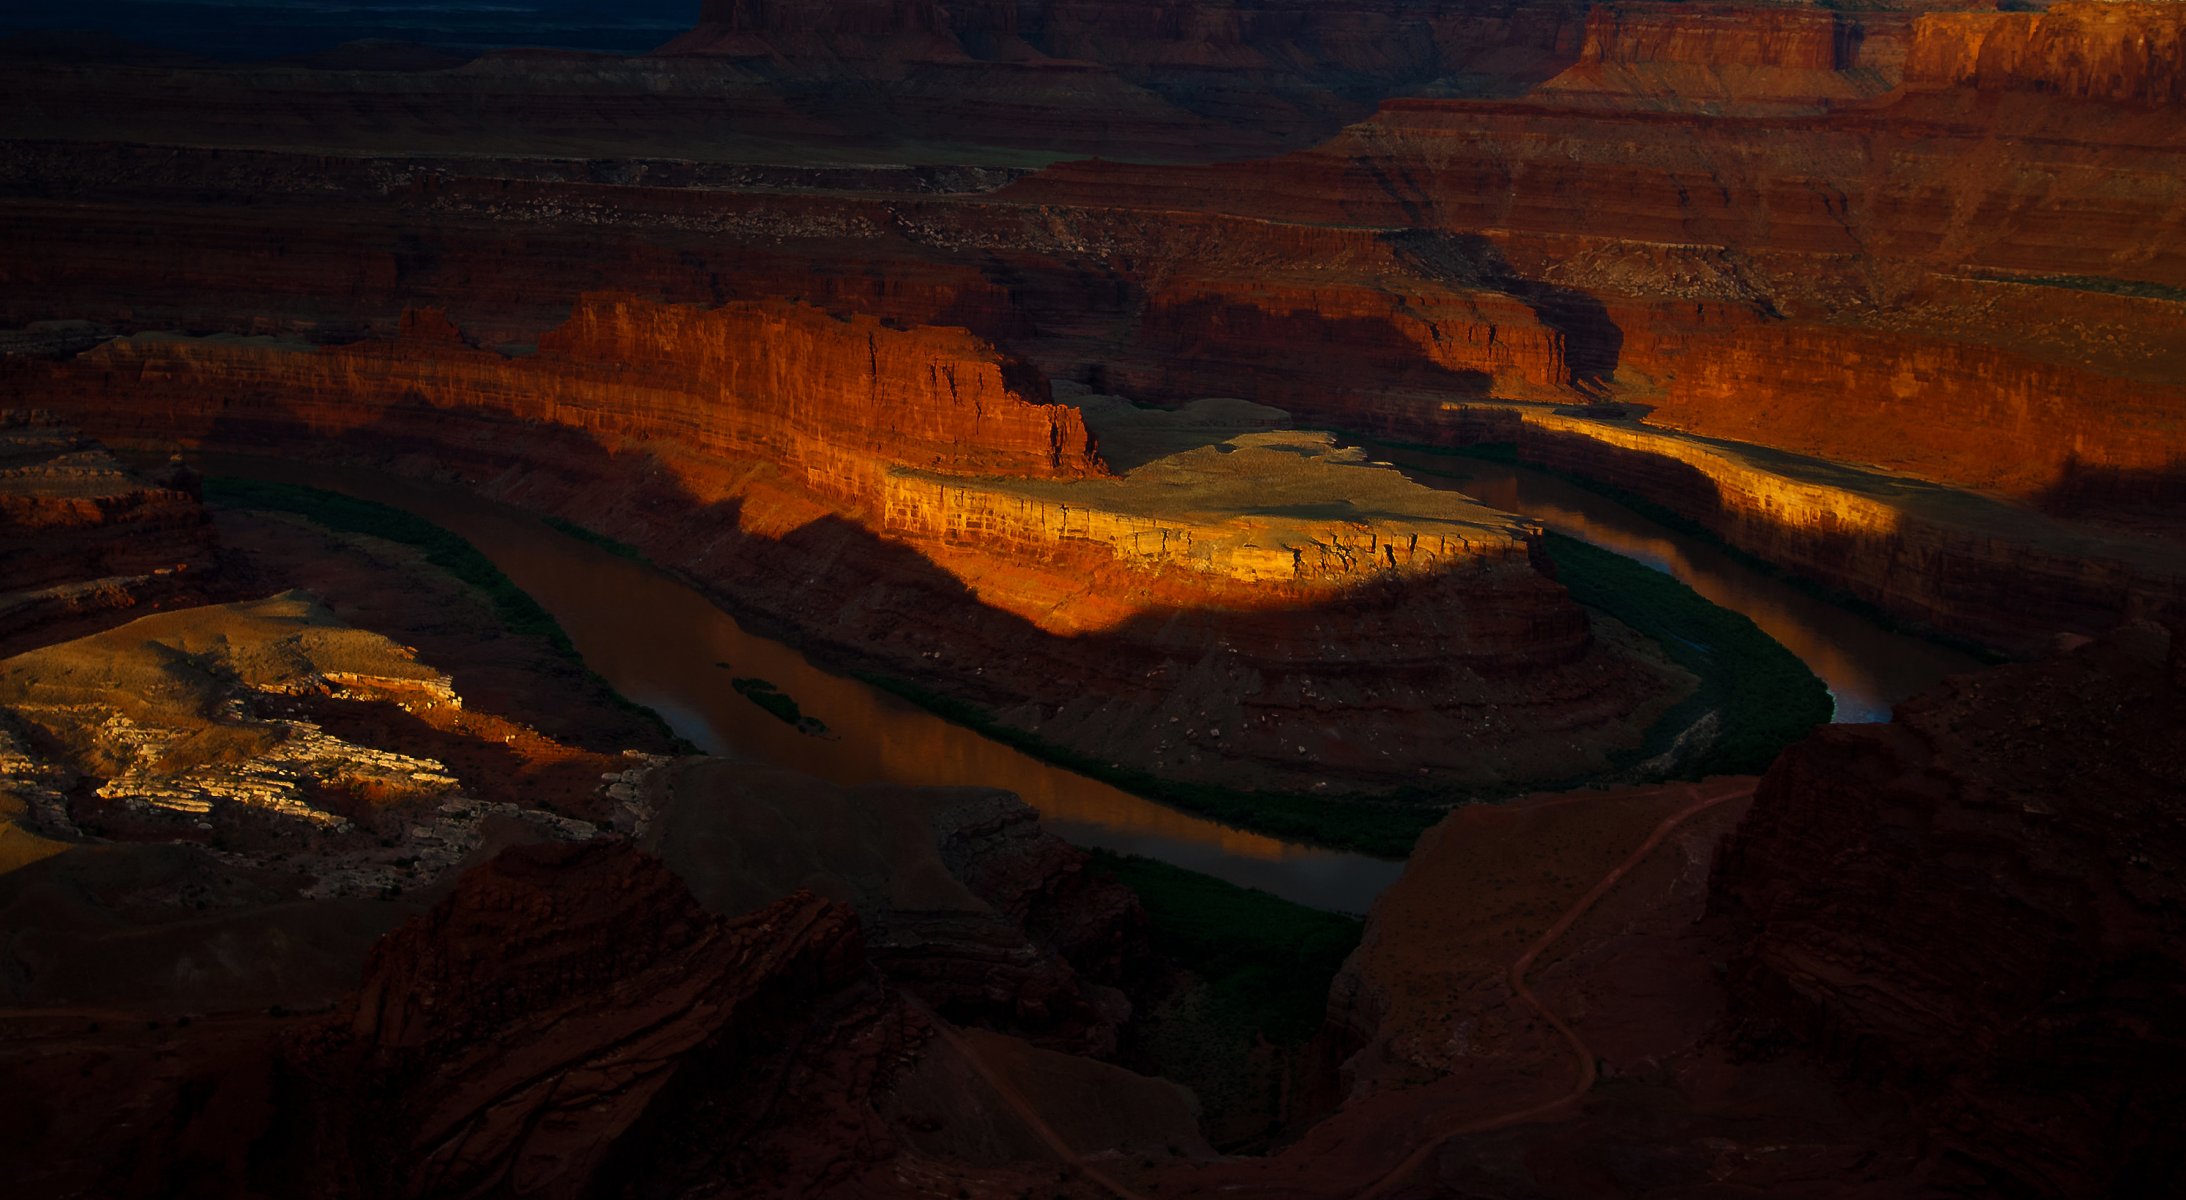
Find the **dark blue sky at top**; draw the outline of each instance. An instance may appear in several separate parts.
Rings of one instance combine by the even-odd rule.
[[[0,34],[33,30],[94,30],[137,42],[225,59],[263,58],[321,50],[347,41],[369,38],[397,39],[462,50],[517,46],[546,46],[627,53],[652,49],[695,22],[701,0],[249,0],[223,3],[210,0],[0,0]]]

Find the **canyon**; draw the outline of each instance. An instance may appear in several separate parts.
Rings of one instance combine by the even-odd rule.
[[[0,606],[9,634],[0,647],[19,646],[36,634],[95,614],[182,601],[193,595],[193,585],[213,569],[212,544],[190,472],[178,464],[152,472],[134,472],[115,460],[104,448],[26,412],[0,414],[0,568],[7,582]]]
[[[922,168],[760,166],[732,176],[689,156],[619,177],[488,134],[462,154],[422,158],[334,145],[210,146],[194,134],[83,137],[64,160],[38,116],[8,145],[9,319],[87,318],[117,329],[273,334],[323,342],[398,332],[404,310],[428,300],[484,346],[532,346],[603,282],[687,305],[788,298],[853,318],[966,328],[1048,376],[1162,405],[1231,394],[1344,428],[1445,444],[1510,439],[1510,425],[1470,420],[1468,401],[1492,397],[1624,413],[1642,425],[1873,471],[2044,509],[2067,540],[2125,535],[2097,579],[2064,578],[2028,612],[1987,586],[1937,604],[1958,570],[2005,579],[2044,550],[1956,524],[1916,538],[1958,550],[1889,559],[1828,530],[1775,529],[1751,487],[1709,471],[1675,484],[1619,469],[1615,451],[1562,456],[1818,583],[1995,647],[2024,651],[2062,627],[2084,634],[2178,594],[2179,565],[2164,528],[2175,508],[2182,271],[2174,181],[2183,165],[2163,48],[2179,35],[2175,6],[2063,5],[2042,13],[1855,15],[1792,11],[1601,9],[1572,28],[1569,63],[1519,96],[1392,99],[1320,145],[1250,162],[1166,164],[1117,157],[940,181]],[[898,29],[866,30],[866,14],[842,26],[885,62]],[[190,72],[164,74],[162,113],[188,114]],[[117,96],[150,79],[81,67]],[[1689,96],[1688,67],[1725,82],[1717,98]],[[221,87],[304,86],[223,71]],[[1792,79],[1838,80],[1788,104]],[[732,15],[759,38],[772,9]],[[188,221],[188,237],[159,236],[156,221]],[[1144,64],[1191,60],[1141,49]],[[1927,525],[1918,509],[1884,519]]]
[[[706,311],[593,295],[525,356],[469,348],[444,321],[414,313],[395,340],[317,349],[265,340],[147,335],[110,341],[47,370],[33,389],[104,437],[291,452],[337,437],[354,451],[439,463],[529,507],[559,512],[695,573],[736,603],[829,644],[862,669],[973,697],[1002,721],[1075,752],[1184,781],[1298,790],[1559,778],[1633,744],[1684,684],[1675,669],[1595,638],[1587,617],[1546,575],[1537,536],[1508,516],[1423,488],[1321,440],[1199,422],[1181,434],[1126,430],[1140,445],[1211,443],[1152,459],[1110,479],[1080,407],[1050,402],[1046,381],[959,330],[888,327],[793,306],[736,304]],[[1044,685],[1058,676],[1082,681],[1077,699],[1057,704]],[[1164,424],[1114,403],[1100,411],[1111,424]],[[1140,730],[1187,722],[1181,744],[1143,739]]]
[[[0,42],[0,1083],[33,1101],[5,1132],[0,1180],[51,1195],[1458,1196],[2169,1194],[2185,1184],[2176,890],[2186,629],[2186,5],[2155,0],[1875,4],[1308,0],[703,0],[689,28],[645,55],[361,44],[277,61],[213,61],[73,36]],[[1647,569],[1696,546],[1919,653],[1832,725],[1822,655]],[[1641,533],[1593,537],[1524,480],[1583,490]]]

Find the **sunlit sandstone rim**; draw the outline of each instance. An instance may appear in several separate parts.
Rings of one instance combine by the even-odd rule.
[[[1224,787],[1302,790],[1336,778],[1363,792],[1402,786],[1495,786],[1607,768],[1691,683],[1622,642],[1596,638],[1591,618],[1533,562],[1534,539],[1510,517],[1410,483],[1320,438],[1276,430],[1280,412],[1226,400],[1153,415],[1098,396],[1048,404],[1052,386],[963,330],[839,320],[800,305],[745,303],[706,310],[618,298],[591,298],[533,354],[508,356],[467,346],[446,323],[419,316],[400,339],[321,349],[260,339],[132,336],[58,363],[16,363],[10,384],[121,442],[177,440],[220,449],[395,461],[405,473],[456,474],[519,506],[556,513],[637,547],[862,668],[981,704],[1015,727],[1104,763]],[[1091,453],[1098,432],[1113,460]]]
[[[892,534],[1034,548],[1070,540],[1101,545],[1123,563],[1150,568],[1179,566],[1244,582],[1342,586],[1376,574],[1420,575],[1486,561],[1527,558],[1532,532],[1508,516],[1453,493],[1424,488],[1318,432],[1248,433],[1150,462],[1119,479],[971,481],[906,470],[888,475],[883,527]]]
[[[1275,587],[1261,599],[1280,604],[1298,592],[1528,558],[1533,534],[1515,519],[1454,494],[1421,487],[1320,435],[1275,430],[1280,411],[1216,401],[1180,415],[1136,410],[1112,397],[1080,397],[1109,437],[1145,458],[1119,480],[1096,454],[1086,409],[1051,402],[1047,382],[963,330],[840,320],[799,304],[742,303],[711,310],[593,294],[529,356],[508,357],[469,346],[438,314],[413,314],[401,338],[321,349],[260,339],[142,334],[84,354],[67,374],[111,398],[135,387],[172,397],[200,395],[199,416],[160,432],[228,441],[271,419],[325,435],[398,435],[429,411],[566,426],[609,445],[664,443],[723,461],[768,465],[885,536],[920,546],[952,545],[990,558],[1076,563],[1088,549],[1136,571],[1183,570],[1222,590],[1221,603],[1255,605],[1232,586]]]

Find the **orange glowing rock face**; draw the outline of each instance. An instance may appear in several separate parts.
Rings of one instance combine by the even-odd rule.
[[[1633,741],[1688,684],[1683,676],[1594,641],[1587,616],[1538,566],[1538,534],[1506,514],[1411,482],[1318,434],[1163,422],[1110,396],[1053,404],[1043,380],[964,331],[842,320],[797,304],[735,303],[713,310],[594,295],[527,356],[473,349],[440,317],[413,314],[402,338],[322,349],[267,339],[131,336],[44,369],[39,393],[118,439],[177,438],[227,450],[340,453],[490,481],[509,500],[573,517],[692,571],[728,595],[889,674],[970,695],[1044,737],[1114,761],[1218,783],[1307,788],[1330,777],[1371,789],[1443,778],[1555,777]],[[1095,410],[1139,460],[1120,475],[1097,458],[1087,416]]]
[[[2186,100],[2186,14],[2176,4],[2122,3],[2067,0],[2039,13],[1938,13],[1919,16],[1905,66],[1907,84],[1925,87],[1970,84],[1983,90],[2043,92],[2072,98],[2117,101],[2141,105],[2176,104]]]

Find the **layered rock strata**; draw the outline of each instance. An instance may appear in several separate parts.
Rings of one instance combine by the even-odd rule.
[[[1778,568],[1935,631],[2020,654],[2040,652],[2057,633],[2099,633],[2124,613],[2160,612],[2186,602],[2186,554],[2174,544],[2054,517],[1984,495],[1719,441],[1682,436],[1632,422],[1509,407],[1465,406],[1447,412],[1449,436],[1457,441],[1513,443],[1521,460],[1602,484],[1695,522],[1725,542]]]
[[[376,945],[355,1002],[300,1047],[322,1106],[322,1151],[357,1172],[361,1192],[425,1196],[517,1190],[579,1195],[592,1181],[644,1174],[690,1187],[703,1173],[723,1182],[788,1182],[781,1158],[793,1143],[816,1174],[838,1174],[885,1155],[887,1136],[871,1113],[871,1092],[916,1033],[862,963],[854,916],[803,892],[731,922],[700,911],[673,875],[624,844],[509,850],[465,879],[433,912]],[[787,1091],[761,1083],[785,1074],[820,1078]],[[740,1134],[704,1148],[705,1132]]]
[[[0,413],[0,649],[24,646],[42,629],[75,617],[172,601],[193,595],[216,566],[211,530],[197,495],[195,477],[179,467],[148,473],[130,471],[92,441],[28,413]]]
[[[818,492],[869,499],[878,483],[858,473],[865,458],[955,472],[1072,476],[1101,470],[1077,411],[1047,402],[1041,377],[956,329],[898,330],[870,319],[845,321],[804,306],[737,304],[710,311],[597,294],[588,298],[530,354],[514,357],[474,348],[436,311],[408,312],[398,339],[319,349],[270,341],[147,337],[117,339],[74,359],[64,370],[84,386],[224,392],[229,399],[190,418],[192,434],[216,430],[232,444],[249,445],[255,423],[326,436],[416,421],[435,409],[471,410],[520,423],[542,423],[578,430],[603,442],[672,437],[696,454],[777,462]]]
[[[1541,570],[1535,531],[1462,498],[1417,487],[1320,437],[1250,429],[1189,433],[1172,453],[1109,479],[1078,407],[1048,403],[1045,384],[958,330],[894,329],[784,305],[734,304],[712,312],[596,296],[527,356],[474,350],[426,316],[395,340],[319,350],[266,340],[118,338],[25,385],[123,437],[178,437],[221,449],[273,449],[338,436],[358,454],[434,463],[633,543],[870,668],[976,700],[1007,721],[1080,753],[1178,778],[1306,788],[1334,777],[1361,788],[1564,776],[1635,740],[1676,683],[1594,642],[1586,617]],[[1120,429],[1154,419],[1110,399],[1101,410]],[[1175,723],[1182,740],[1144,736]],[[1084,685],[1056,696],[1056,678]]]
[[[226,1012],[177,1022],[114,1020],[111,1013],[0,1009],[0,1074],[24,1099],[23,1118],[53,1136],[16,1148],[9,1178],[42,1193],[133,1197],[270,1193],[332,1196],[584,1195],[619,1189],[666,1196],[971,1195],[1020,1195],[1034,1186],[1075,1199],[1107,1192],[1075,1170],[1082,1156],[1116,1156],[1106,1172],[1209,1153],[1194,1130],[1189,1100],[1171,1085],[980,1031],[958,1031],[886,984],[866,961],[856,914],[803,890],[731,918],[706,912],[662,863],[618,840],[511,847],[467,873],[438,903],[378,941],[358,983],[328,1013]]]
[[[776,293],[907,323],[963,323],[1039,362],[1051,376],[1164,403],[1226,393],[1271,402],[1315,421],[1435,438],[1453,397],[1616,401],[1653,423],[2157,528],[2175,524],[2185,259],[2171,186],[2184,155],[2164,70],[2176,5],[2064,6],[2046,12],[1903,17],[1684,6],[1598,9],[1560,84],[1494,100],[1400,99],[1317,149],[1259,163],[1161,168],[1112,162],[1063,165],[978,195],[909,194],[882,181],[727,180],[655,166],[623,176],[496,159],[488,136],[464,158],[376,160],[284,153],[12,144],[5,221],[20,251],[10,314],[348,337],[393,329],[404,303],[436,297],[491,342],[536,340],[554,305],[606,276],[685,302]],[[767,10],[722,16],[736,37],[964,37],[964,22],[1033,41],[1110,19],[1011,29],[1001,10]],[[2041,597],[2041,622],[2001,639],[2042,638],[2082,597]],[[1895,574],[1909,616],[1951,581]],[[1914,64],[1907,87],[1855,103],[1845,97],[1894,80],[1900,47]]]
[[[2181,68],[2186,23],[2160,6],[2067,0],[2039,12],[1935,13],[1918,17],[1905,66],[1907,86],[1930,87],[1969,84],[1987,91],[2024,90],[2153,106],[2186,103],[2186,69]]]
[[[644,841],[685,879],[702,904],[716,913],[735,914],[799,886],[853,907],[865,926],[869,958],[889,980],[952,1021],[1021,1034],[1046,1045],[1083,1053],[1110,1055],[1132,1007],[1119,988],[1146,970],[1145,915],[1128,889],[1090,873],[1084,852],[1039,829],[1038,814],[1011,794],[973,789],[842,788],[791,772],[699,759],[655,777],[646,803],[662,814]]]
[[[822,81],[880,86],[902,101],[933,103],[919,85],[947,77],[960,98],[996,85],[996,99],[1019,108],[1022,121],[1051,128],[1048,144],[1086,144],[1103,129],[1139,127],[1138,150],[1174,154],[1161,136],[1197,129],[1200,153],[1260,150],[1301,134],[1329,130],[1364,113],[1371,99],[1425,86],[1507,92],[1554,73],[1577,49],[1583,7],[1558,0],[1482,4],[1459,0],[1382,0],[1334,7],[1309,3],[1229,0],[1181,6],[1117,0],[955,4],[840,1],[802,5],[716,0],[703,6],[697,27],[661,47],[661,54],[732,61],[770,72],[794,96]],[[1044,104],[1059,93],[1066,113],[1092,99],[1107,109],[1104,121],[1058,119]]]
[[[1910,15],[1885,12],[1842,13],[1821,8],[1678,4],[1615,4],[1589,7],[1578,61],[1539,86],[1532,94],[1559,102],[1711,112],[1811,112],[1872,97],[1896,83],[1906,52]]]
[[[1943,1145],[1976,1165],[1986,1189],[2080,1196],[2166,1189],[2177,1181],[2182,1055],[2176,1017],[2186,976],[2186,935],[2177,918],[2186,763],[2176,733],[2186,719],[2186,694],[2166,669],[2167,633],[2144,622],[2047,660],[1960,678],[1900,706],[1891,725],[1831,728],[1786,752],[1761,783],[1751,812],[1724,850],[1712,883],[1714,908],[1740,920],[1749,937],[1730,967],[1735,1011],[1757,1046],[1779,1037],[1855,1072],[1893,1082],[1925,1108]]]
[[[420,752],[435,739],[427,732],[374,745],[353,741],[326,727],[354,709],[399,709],[427,728],[491,722],[491,732],[512,741],[521,728],[465,716],[449,679],[382,636],[343,625],[310,595],[293,591],[256,602],[202,607],[145,617],[114,630],[0,660],[0,724],[23,731],[22,747],[0,771],[0,794],[24,804],[23,825],[51,838],[206,844],[212,857],[233,867],[283,871],[290,859],[311,864],[306,898],[374,896],[431,885],[486,843],[493,821],[518,821],[544,837],[585,838],[596,832],[592,823],[473,796],[445,762]],[[589,761],[595,778],[633,765],[595,754]]]

